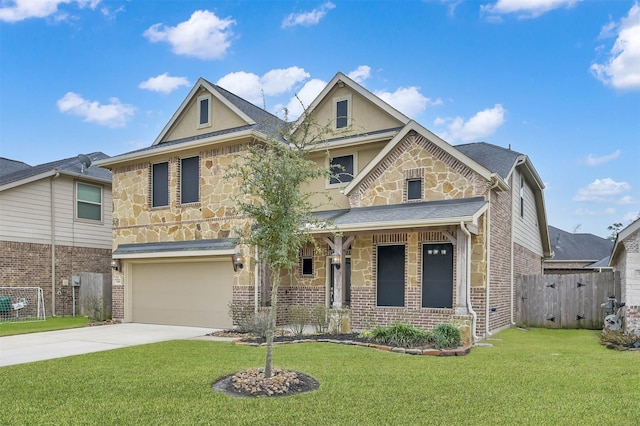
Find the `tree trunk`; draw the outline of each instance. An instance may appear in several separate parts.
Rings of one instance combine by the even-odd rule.
[[[266,344],[267,348],[266,353],[265,369],[264,371],[266,379],[272,377],[272,355],[273,343],[276,326],[277,313],[278,291],[280,276],[280,268],[272,270],[271,308],[270,308],[268,318],[268,326],[266,334]]]

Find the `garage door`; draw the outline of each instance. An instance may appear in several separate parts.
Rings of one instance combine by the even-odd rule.
[[[131,296],[132,322],[220,328],[228,328],[232,326],[228,311],[228,305],[232,298],[233,268],[228,259],[224,261],[189,262],[137,263],[132,265]]]

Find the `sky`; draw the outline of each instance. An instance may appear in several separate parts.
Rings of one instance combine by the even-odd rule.
[[[308,105],[337,72],[344,73],[451,144],[484,141],[528,155],[544,183],[548,223],[569,232],[592,233],[606,238],[611,232],[606,228],[615,223],[627,225],[640,214],[640,6],[636,0],[509,0],[337,1],[0,0],[0,156],[34,165],[98,151],[113,156],[151,145],[200,76],[282,117],[286,107],[289,119],[295,119],[303,105]]]

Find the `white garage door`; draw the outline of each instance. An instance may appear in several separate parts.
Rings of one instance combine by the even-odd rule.
[[[228,305],[232,298],[233,268],[228,259],[224,261],[188,262],[137,263],[132,265],[131,296],[132,322],[222,328],[231,328],[232,322],[228,312]]]

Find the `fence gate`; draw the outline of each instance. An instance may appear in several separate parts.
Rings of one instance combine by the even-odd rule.
[[[529,327],[580,329],[602,329],[606,314],[601,305],[610,296],[620,297],[620,289],[619,274],[612,272],[548,275],[535,275],[521,276],[517,278],[518,324]]]

